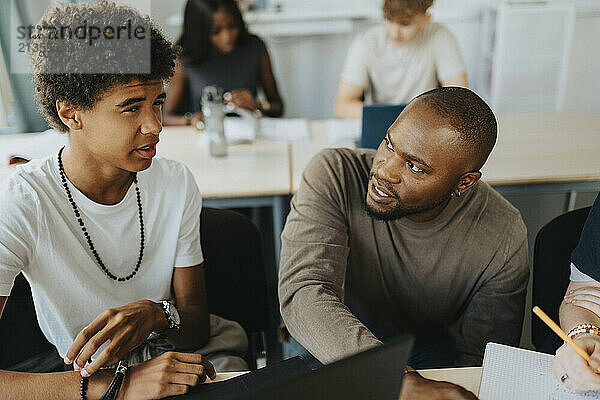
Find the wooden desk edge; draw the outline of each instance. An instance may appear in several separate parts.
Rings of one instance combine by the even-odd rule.
[[[482,367],[462,367],[460,368],[425,369],[417,371],[425,378],[434,380],[450,382],[463,387],[478,396],[482,372]]]
[[[546,178],[540,177],[536,178],[510,179],[486,179],[485,174],[481,180],[493,186],[521,185],[530,184],[542,184],[565,183],[590,182],[600,181],[600,175],[587,175],[567,176]]]

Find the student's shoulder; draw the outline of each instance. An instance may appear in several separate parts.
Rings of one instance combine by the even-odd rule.
[[[50,185],[52,179],[58,179],[53,175],[51,157],[43,159],[35,159],[25,164],[17,166],[13,172],[0,184],[0,208],[18,205],[23,208],[29,205],[33,206],[39,197],[37,192]]]
[[[364,32],[357,36],[355,40],[355,44],[364,47],[365,50],[376,51],[384,47],[386,42],[386,35],[384,26],[375,26],[368,29]]]
[[[250,48],[256,50],[262,51],[266,50],[266,45],[262,38],[254,34],[249,34],[246,40],[245,45]]]
[[[516,234],[526,236],[526,228],[521,216],[519,210],[515,207],[491,186],[485,182],[479,181],[476,188],[475,198],[480,202],[483,211],[482,215],[494,225],[503,230],[511,230]]]
[[[425,27],[423,33],[425,40],[432,43],[445,42],[446,40],[454,38],[454,36],[450,30],[445,26],[438,23],[432,22]]]

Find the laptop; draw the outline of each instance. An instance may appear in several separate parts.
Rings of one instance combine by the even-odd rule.
[[[388,129],[397,118],[406,105],[375,104],[373,105],[367,105],[363,106],[362,121],[362,129],[359,147],[377,149],[382,141]]]
[[[244,398],[244,396],[260,391],[266,388],[275,386],[283,381],[287,381],[310,373],[310,369],[301,357],[294,357],[245,374],[222,382],[207,384],[201,384],[192,388],[187,394],[179,396],[174,396],[167,398],[173,400],[238,400]]]
[[[404,371],[413,343],[412,336],[402,336],[401,338],[327,365],[319,369],[312,371],[300,357],[295,357],[223,382],[196,386],[187,395],[173,397],[170,399],[183,400],[273,400],[277,399],[294,400],[331,400],[335,399],[360,400],[371,398],[381,400],[398,400]]]
[[[405,367],[411,351],[413,340],[411,336],[404,336],[391,342],[338,361],[304,375],[283,381],[276,385],[245,396],[243,400],[269,400],[274,399],[297,400],[331,400],[335,399],[356,400],[374,399],[383,400],[397,400],[399,396]]]

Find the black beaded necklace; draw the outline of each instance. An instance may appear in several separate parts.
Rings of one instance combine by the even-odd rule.
[[[139,270],[143,256],[144,246],[144,228],[142,206],[139,188],[138,186],[137,175],[134,175],[134,180],[139,213],[141,241],[140,242],[140,251],[138,260],[135,269],[128,275],[124,277],[118,277],[108,269],[100,258],[95,248],[88,232],[81,217],[80,213],[68,187],[61,156],[64,147],[60,149],[58,156],[58,163],[61,180],[69,201],[90,249],[102,271],[110,278],[119,282],[129,281]]]

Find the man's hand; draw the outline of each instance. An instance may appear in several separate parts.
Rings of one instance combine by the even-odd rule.
[[[105,342],[110,341],[106,348],[102,351],[96,359],[82,370],[82,376],[89,376],[102,367],[116,363],[128,352],[144,342],[153,331],[160,331],[168,326],[160,304],[147,300],[141,300],[124,306],[104,311],[90,324],[78,334],[65,356],[65,363],[74,362],[74,369],[78,370],[84,367],[86,363]]]
[[[190,388],[205,381],[207,376],[213,380],[216,376],[213,365],[202,355],[190,353],[167,352],[160,356],[129,368],[119,395],[119,399],[131,400],[156,399],[187,393]]]
[[[192,114],[192,116],[190,120],[190,125],[197,129],[198,130],[204,130],[203,115],[201,112],[197,112]]]
[[[585,334],[587,335],[580,335],[573,340],[591,356],[589,364],[580,356],[575,351],[571,346],[565,343],[557,350],[552,366],[553,373],[560,382],[562,380],[565,385],[571,389],[579,391],[600,390],[600,376],[593,371],[600,366],[600,337],[595,335]]]
[[[415,372],[406,373],[403,380],[402,388],[399,400],[477,400],[477,397],[471,392],[461,387],[448,382],[441,382],[424,378],[419,374]]]

